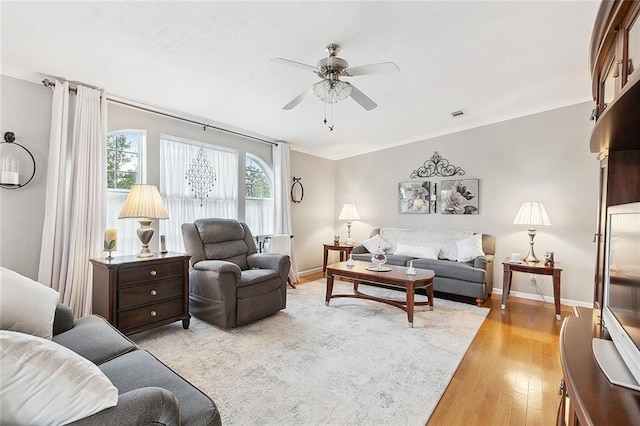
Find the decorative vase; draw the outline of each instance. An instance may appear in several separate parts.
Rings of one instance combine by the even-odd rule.
[[[376,265],[376,269],[380,270],[381,266],[385,264],[387,262],[387,258],[385,253],[381,248],[379,245],[378,248],[374,254],[372,255],[371,260],[374,265]]]

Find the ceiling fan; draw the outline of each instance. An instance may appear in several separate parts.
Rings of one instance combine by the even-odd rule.
[[[399,72],[399,68],[394,62],[385,62],[354,67],[350,68],[347,61],[337,56],[341,46],[335,44],[329,44],[326,48],[329,56],[320,60],[316,66],[309,65],[302,63],[282,58],[272,58],[273,62],[310,70],[322,79],[307,89],[282,108],[286,110],[291,110],[313,93],[326,103],[333,104],[350,96],[354,100],[366,110],[371,110],[377,107],[376,103],[350,83],[342,80],[340,78],[374,74]]]

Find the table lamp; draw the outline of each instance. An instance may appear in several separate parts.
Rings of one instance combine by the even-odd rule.
[[[353,245],[353,241],[350,234],[351,227],[352,221],[356,220],[360,220],[360,217],[357,211],[355,204],[349,203],[343,204],[343,206],[339,215],[339,220],[347,220],[348,237],[345,245]]]
[[[149,243],[153,236],[154,230],[151,226],[154,219],[168,219],[168,215],[164,206],[157,187],[153,185],[139,184],[134,184],[131,189],[126,199],[118,219],[133,218],[138,219],[140,226],[137,231],[137,235],[142,244],[142,250],[137,256],[143,258],[154,256],[149,249]]]
[[[551,226],[549,218],[542,202],[536,201],[528,201],[523,202],[513,222],[516,225],[528,225],[528,234],[530,238],[528,255],[524,260],[528,262],[539,262],[539,259],[535,256],[534,249],[534,238],[536,234],[536,227],[547,226]]]

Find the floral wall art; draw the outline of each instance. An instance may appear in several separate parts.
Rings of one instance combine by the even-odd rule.
[[[423,214],[428,214],[430,210],[430,203],[431,185],[429,181],[417,181],[413,182],[404,182],[398,184],[399,196],[398,212],[402,214],[410,214],[414,213]]]
[[[478,208],[479,204],[478,191],[479,183],[479,179],[466,179],[462,180],[443,180],[441,183],[440,206],[440,212],[443,214],[468,214],[475,215],[479,214]]]

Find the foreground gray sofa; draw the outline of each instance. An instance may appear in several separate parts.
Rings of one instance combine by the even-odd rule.
[[[456,295],[475,298],[478,305],[482,304],[491,294],[493,286],[493,261],[495,253],[495,237],[487,234],[482,234],[482,243],[484,256],[479,256],[468,262],[460,262],[444,259],[427,259],[393,254],[398,243],[425,244],[444,246],[448,244],[455,244],[455,239],[460,238],[465,234],[458,231],[448,231],[417,229],[382,228],[372,231],[371,236],[378,234],[393,246],[386,251],[387,264],[402,266],[407,266],[411,260],[413,267],[433,270],[435,274],[434,281],[434,291]],[[352,252],[352,259],[371,262],[371,253],[363,246],[355,246]]]
[[[73,425],[200,425],[204,426],[221,425],[221,418],[215,403],[205,394],[174,372],[148,352],[140,349],[130,340],[113,327],[103,318],[96,315],[87,316],[74,321],[71,311],[66,305],[58,304],[54,319],[54,332],[53,341],[75,352],[97,365],[118,390],[118,404],[88,417],[71,423]]]

